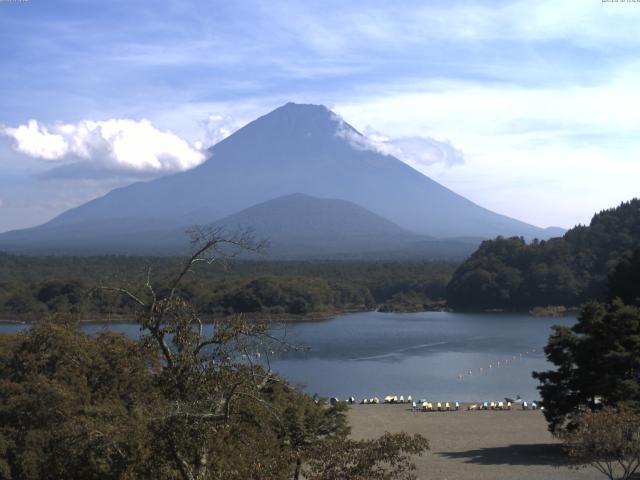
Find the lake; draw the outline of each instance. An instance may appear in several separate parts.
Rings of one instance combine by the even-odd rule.
[[[527,399],[537,399],[536,382],[531,376],[531,371],[550,369],[542,351],[553,324],[572,325],[576,318],[535,318],[525,314],[424,312],[411,314],[366,312],[343,315],[324,321],[289,323],[276,329],[289,343],[309,347],[304,351],[282,353],[271,361],[273,369],[294,382],[304,384],[310,393],[343,398],[353,395],[358,398],[401,394],[438,401],[488,401],[518,394]],[[96,332],[106,328],[137,337],[138,327],[134,324],[97,324],[83,325],[86,332]],[[2,323],[0,332],[14,331],[26,327]]]

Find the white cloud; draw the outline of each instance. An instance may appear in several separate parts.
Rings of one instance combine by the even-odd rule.
[[[240,128],[237,122],[232,117],[218,114],[209,114],[209,116],[199,124],[205,129],[204,142],[200,143],[205,147],[209,147],[223,140]]]
[[[351,145],[353,147],[360,150],[376,150],[376,149],[372,142],[353,128],[340,116],[332,112],[332,120],[336,122],[336,130],[335,135],[348,141]]]
[[[428,166],[439,164],[449,165],[464,164],[464,157],[462,151],[456,148],[448,141],[439,141],[427,136],[414,136],[391,138],[374,130],[370,127],[365,128],[365,135],[378,150],[389,155],[391,155],[413,165]]]
[[[355,148],[361,150],[372,150],[387,155],[391,155],[412,166],[432,166],[438,164],[448,166],[465,163],[462,151],[456,148],[448,141],[439,141],[427,136],[420,135],[392,138],[385,135],[368,126],[364,130],[364,135],[355,130],[338,115],[334,115],[334,120],[338,123],[336,135],[346,139]]]
[[[112,119],[104,121],[85,120],[74,124],[59,123],[47,126],[33,120],[14,128],[8,127],[0,127],[0,133],[14,139],[14,150],[29,156],[49,161],[82,163],[90,164],[92,168],[111,170],[141,172],[156,172],[185,170],[196,166],[204,161],[205,157],[202,151],[171,132],[158,130],[147,120]]]
[[[34,120],[30,120],[26,125],[21,125],[15,128],[6,127],[2,128],[2,133],[13,138],[16,142],[15,149],[20,152],[32,157],[35,157],[47,160],[54,160],[58,159],[66,154],[68,149],[65,140],[62,135],[50,133],[48,129]]]
[[[637,180],[640,176],[640,97],[635,80],[640,72],[639,62],[620,69],[605,83],[589,85],[562,85],[530,88],[513,86],[481,85],[470,82],[427,83],[414,86],[414,91],[396,92],[384,97],[362,97],[340,105],[338,111],[358,128],[373,124],[392,138],[411,137],[426,132],[437,138],[447,138],[464,152],[465,164],[454,169],[443,168],[443,164],[415,165],[419,170],[460,194],[490,209],[539,225],[560,225],[568,228],[578,222],[587,223],[594,212],[617,204],[638,195]]]

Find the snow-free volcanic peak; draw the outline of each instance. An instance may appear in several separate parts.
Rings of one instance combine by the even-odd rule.
[[[392,156],[386,155],[368,147],[365,139],[347,123],[324,106],[288,103],[246,125],[224,140],[209,149],[207,161],[195,169],[117,189],[102,197],[70,210],[42,226],[22,231],[19,236],[44,245],[49,243],[46,232],[53,228],[82,231],[84,224],[95,235],[107,227],[109,236],[118,235],[118,225],[137,226],[137,236],[143,236],[147,225],[153,225],[153,231],[164,224],[171,228],[215,221],[255,205],[293,193],[300,193],[319,198],[349,201],[415,234],[444,238],[457,237],[491,238],[499,235],[547,238],[545,230],[485,209],[446,188]],[[0,235],[0,249],[8,237]],[[69,239],[83,242],[81,235]],[[15,232],[9,236],[15,240]]]

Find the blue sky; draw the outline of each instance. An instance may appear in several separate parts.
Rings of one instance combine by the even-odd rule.
[[[640,161],[640,37],[636,33],[640,18],[640,3],[593,0],[532,1],[306,2],[258,2],[122,1],[94,2],[42,0],[0,2],[0,231],[38,224],[65,210],[127,183],[193,167],[204,160],[203,149],[251,120],[288,101],[326,104],[381,146],[444,185],[486,207],[541,226],[558,225],[567,227],[588,221],[594,212],[639,195]]]

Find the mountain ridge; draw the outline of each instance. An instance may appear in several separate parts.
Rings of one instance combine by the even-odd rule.
[[[263,255],[245,254],[243,258],[300,259],[376,259],[462,259],[469,255],[482,239],[466,238],[440,240],[412,233],[354,203],[338,199],[322,199],[303,194],[296,193],[263,202],[206,225],[222,234],[232,236],[238,232],[249,231],[256,240],[270,242],[268,250]],[[61,255],[88,254],[99,254],[109,249],[110,253],[133,255],[160,255],[187,254],[189,245],[188,225],[168,225],[160,219],[129,218],[72,224],[47,226],[45,231],[50,245],[44,250],[27,233],[18,231],[5,235],[5,247],[12,251]],[[13,243],[6,241],[12,238]]]
[[[208,150],[209,157],[204,163],[194,169],[116,189],[101,197],[65,212],[45,224],[23,231],[25,235],[39,236],[45,245],[47,231],[54,227],[62,228],[66,225],[93,225],[102,221],[117,224],[119,219],[151,219],[173,225],[198,224],[211,223],[258,204],[296,192],[315,197],[345,200],[356,204],[415,234],[441,238],[460,237],[492,238],[498,235],[547,238],[550,233],[545,230],[490,211],[477,205],[443,186],[392,156],[354,145],[353,139],[365,139],[360,133],[324,106],[289,103],[253,121]],[[0,248],[16,233],[0,235]]]

